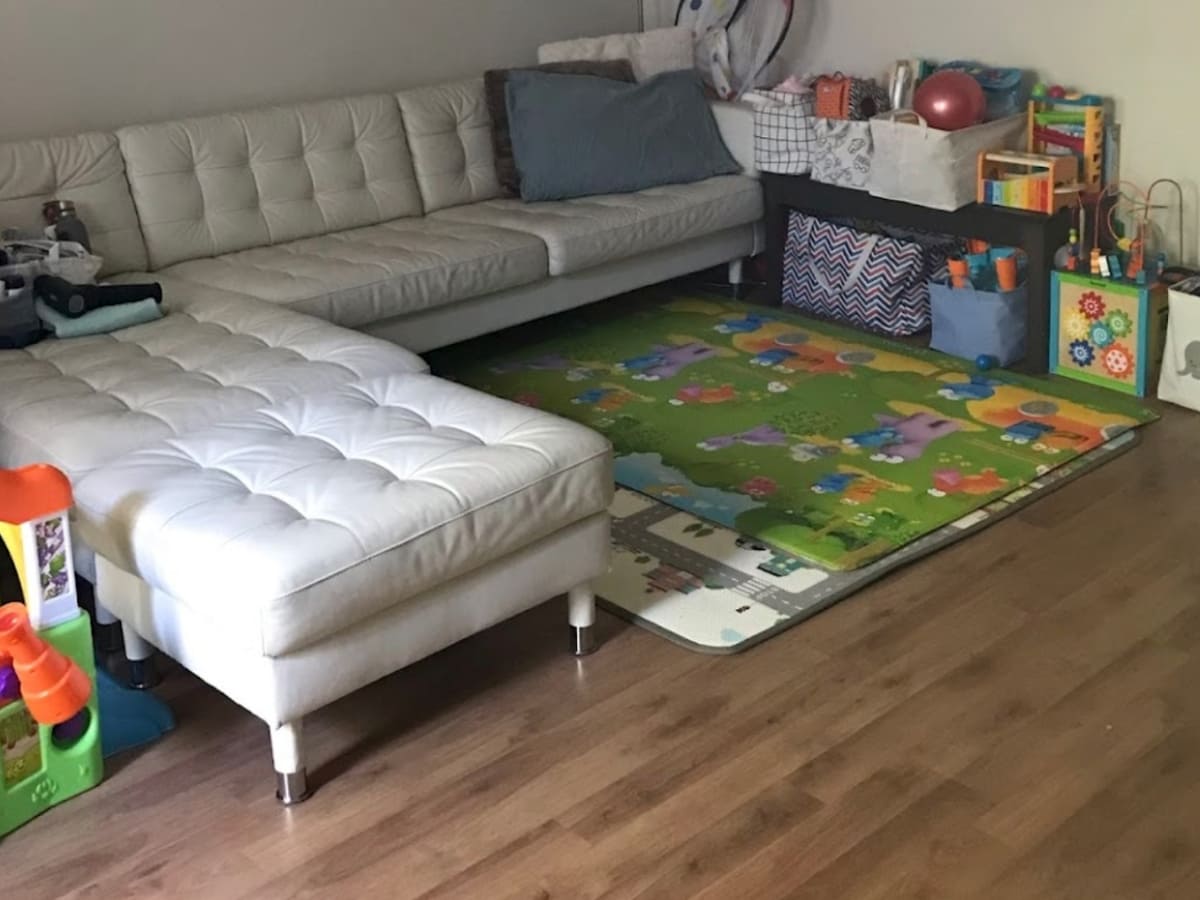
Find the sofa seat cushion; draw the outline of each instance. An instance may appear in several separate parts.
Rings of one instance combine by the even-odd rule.
[[[459,300],[541,281],[548,276],[546,247],[536,235],[481,225],[410,218],[288,243],[178,264],[164,272],[176,278],[248,294],[349,327],[357,327]]]
[[[0,351],[0,466],[11,467],[37,462],[51,462],[75,478],[128,451],[269,404],[389,372],[424,370],[420,358],[390,343],[338,328],[260,301],[163,279],[167,315],[158,321],[103,335],[61,341],[50,339],[21,350]],[[127,276],[132,281],[154,278],[144,274]]]
[[[527,204],[515,199],[499,199],[442,210],[429,216],[432,220],[480,224],[532,233],[544,241],[549,251],[549,272],[553,277],[583,270],[605,263],[626,258],[762,219],[764,209],[762,189],[758,181],[743,175],[725,175],[690,184],[668,185],[631,193]]]
[[[394,375],[300,397],[134,452],[88,475],[75,485],[80,534],[99,554],[224,627],[231,642],[271,657],[304,647],[607,508],[612,490],[610,446],[602,437],[581,426],[426,375]]]

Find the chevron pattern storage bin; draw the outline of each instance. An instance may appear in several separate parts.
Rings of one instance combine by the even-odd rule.
[[[927,329],[930,324],[929,280],[945,265],[945,255],[916,243],[863,232],[792,211],[790,215],[784,262],[783,302],[821,316],[892,335],[910,335]]]

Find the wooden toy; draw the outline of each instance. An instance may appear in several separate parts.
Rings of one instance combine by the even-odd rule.
[[[1073,156],[1061,156],[1004,151],[980,153],[978,160],[978,203],[1038,212],[1051,215],[1061,209],[1074,206],[1081,186],[1078,182],[1079,168],[1078,160]]]
[[[1051,310],[1050,371],[1055,374],[1141,397],[1148,396],[1156,385],[1162,359],[1167,320],[1168,291],[1162,284],[1139,284],[1124,280],[1112,280],[1081,273],[1055,272],[1052,277]]]
[[[1045,154],[1056,148],[1067,151],[1079,160],[1082,189],[1089,194],[1099,191],[1106,181],[1105,150],[1107,140],[1106,113],[1102,100],[1094,96],[1065,95],[1057,97],[1052,93],[1031,100],[1028,109],[1027,151],[1036,154]]]
[[[72,500],[70,485],[64,474],[47,465],[0,471],[0,537],[7,547],[19,574],[26,603],[8,603],[0,608],[0,837],[45,811],[97,785],[102,777],[102,757],[94,661],[89,617],[76,604],[68,516]]]

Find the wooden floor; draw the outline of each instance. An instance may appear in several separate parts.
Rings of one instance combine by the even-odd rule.
[[[1200,890],[1200,417],[1175,412],[1145,433],[1145,445],[980,535],[902,572],[738,658],[705,658],[605,616],[601,651],[581,663],[565,655],[564,605],[552,603],[400,673],[311,718],[309,728],[317,794],[290,812],[275,804],[266,728],[214,691],[176,671],[161,688],[179,713],[179,730],[150,750],[116,761],[102,787],[42,817],[0,844],[0,889],[5,897],[244,897],[683,898],[1197,898]]]

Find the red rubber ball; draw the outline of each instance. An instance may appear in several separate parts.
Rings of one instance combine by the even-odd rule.
[[[920,84],[914,97],[914,110],[934,128],[951,131],[976,125],[984,121],[986,113],[986,98],[981,87],[974,77],[960,71],[947,70],[935,73]]]

